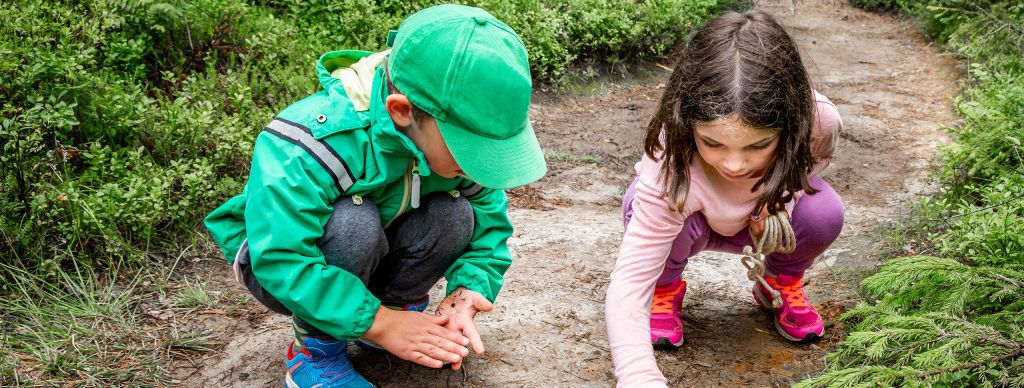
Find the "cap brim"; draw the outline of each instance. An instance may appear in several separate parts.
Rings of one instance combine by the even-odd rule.
[[[505,139],[497,139],[476,135],[451,123],[438,119],[437,124],[443,138],[456,162],[470,179],[485,187],[495,189],[507,189],[525,185],[540,179],[546,174],[547,167],[544,156],[529,120],[525,120],[523,130],[516,135]]]

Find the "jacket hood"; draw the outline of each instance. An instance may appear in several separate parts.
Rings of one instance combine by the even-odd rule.
[[[352,50],[344,50],[326,53],[318,60],[317,73],[322,87],[330,92],[344,93],[352,107],[359,115],[349,119],[355,120],[368,121],[370,126],[369,131],[375,145],[391,153],[398,154],[404,153],[417,159],[420,175],[426,176],[431,174],[424,155],[410,139],[395,128],[394,124],[384,105],[385,98],[388,94],[382,64],[389,54],[390,50],[377,53]]]

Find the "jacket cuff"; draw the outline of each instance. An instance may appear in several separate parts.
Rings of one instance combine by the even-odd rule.
[[[380,300],[375,297],[370,292],[366,292],[364,297],[363,306],[357,310],[355,316],[356,316],[355,325],[352,338],[340,338],[346,340],[355,340],[362,337],[367,332],[374,322],[377,312],[381,304]]]
[[[491,283],[487,274],[480,270],[467,266],[454,273],[449,276],[446,291],[446,295],[450,294],[459,287],[463,287],[469,290],[477,292],[481,294],[491,302],[495,302],[498,290],[491,287]],[[499,280],[497,283],[499,289],[502,282]]]

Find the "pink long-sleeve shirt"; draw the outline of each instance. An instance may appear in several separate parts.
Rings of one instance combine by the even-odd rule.
[[[664,267],[669,252],[687,217],[695,212],[702,212],[712,230],[723,236],[732,236],[748,227],[751,215],[764,188],[752,193],[750,189],[758,178],[735,182],[723,179],[696,154],[690,166],[690,185],[682,210],[671,210],[668,200],[662,194],[664,187],[661,175],[662,162],[645,155],[636,166],[637,177],[636,192],[632,205],[633,215],[624,236],[616,266],[612,273],[606,299],[606,323],[615,371],[619,386],[666,386],[666,380],[657,366],[650,340],[650,311],[655,283]],[[836,107],[824,96],[816,92],[815,123],[813,128],[811,150],[816,160],[812,175],[817,175],[829,164],[837,145],[842,124]],[[790,211],[802,192],[796,194],[793,202],[786,206]]]

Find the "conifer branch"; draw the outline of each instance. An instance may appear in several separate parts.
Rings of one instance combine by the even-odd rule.
[[[991,273],[990,276],[991,276],[1004,281],[1018,288],[1024,288],[1024,284],[1022,284],[1010,278],[1000,274],[996,273]]]
[[[1024,39],[1024,31],[1015,26],[1013,23],[1004,21],[1001,19],[996,17],[980,6],[976,3],[972,5],[979,11],[987,17],[990,21],[994,23],[1005,27],[1010,31],[1016,33],[1018,40]]]
[[[986,360],[965,365],[937,370],[917,375],[917,378],[926,378],[932,376],[972,369],[985,365],[1024,355],[1024,348],[1023,348],[1016,351]]]

